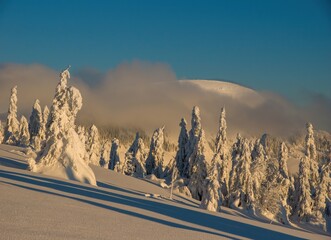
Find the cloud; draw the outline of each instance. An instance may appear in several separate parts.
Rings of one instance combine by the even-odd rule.
[[[81,121],[91,124],[95,123],[99,126],[139,127],[150,133],[159,126],[165,125],[170,136],[176,139],[179,129],[178,125],[181,117],[185,117],[189,124],[192,106],[196,105],[200,107],[203,126],[209,136],[216,134],[219,116],[221,107],[225,106],[227,111],[228,133],[232,136],[239,132],[246,134],[258,136],[266,132],[271,134],[285,136],[302,129],[306,121],[311,121],[315,124],[315,128],[331,131],[330,120],[330,99],[323,96],[312,96],[309,104],[304,107],[298,107],[276,94],[268,92],[261,92],[245,97],[244,102],[227,95],[221,95],[215,92],[205,90],[193,84],[177,80],[175,75],[168,65],[162,64],[153,64],[136,61],[131,63],[124,63],[104,74],[92,69],[82,69],[72,72],[71,84],[79,88],[83,96],[83,108],[79,115]],[[59,72],[40,65],[28,65],[6,64],[0,66],[0,112],[6,112],[11,86],[18,85],[19,111],[24,114],[30,114],[34,99],[39,98],[42,104],[50,104],[58,78]],[[253,106],[245,103],[249,101],[260,103]],[[95,84],[91,84],[94,78],[98,79]],[[254,101],[257,95],[259,101]]]

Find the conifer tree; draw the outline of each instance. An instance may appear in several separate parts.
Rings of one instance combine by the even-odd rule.
[[[45,132],[44,134],[45,129],[43,127],[44,121],[41,110],[40,104],[38,99],[36,99],[32,109],[32,112],[30,116],[29,122],[29,126],[30,138],[31,146],[38,152],[41,148],[41,142],[45,137]],[[43,139],[42,140],[41,135],[43,135]]]
[[[163,160],[164,152],[163,148],[164,138],[164,127],[155,130],[152,137],[150,146],[150,150],[146,161],[146,173],[147,175],[152,174],[159,178],[163,177]]]
[[[95,125],[92,125],[89,130],[89,136],[87,140],[87,148],[89,155],[89,163],[99,166],[100,165],[101,151],[101,147],[99,131]]]
[[[30,137],[28,124],[27,119],[23,116],[22,115],[20,122],[19,140],[19,145],[23,147],[25,147],[29,146],[30,141]]]
[[[110,153],[110,157],[108,165],[108,169],[113,170],[117,172],[121,172],[122,171],[121,167],[122,168],[119,155],[119,140],[116,138],[115,137],[112,141],[111,149]]]
[[[186,126],[187,124],[185,119],[183,117],[179,125],[181,128],[178,140],[178,150],[176,156],[176,168],[177,166],[179,176],[183,177],[184,175],[184,169],[186,157],[186,146],[188,142],[188,135]]]
[[[19,135],[19,122],[17,119],[17,100],[18,102],[17,93],[17,86],[14,86],[11,90],[10,102],[8,111],[7,120],[5,128],[4,139],[4,143],[12,145],[18,144],[17,143]]]

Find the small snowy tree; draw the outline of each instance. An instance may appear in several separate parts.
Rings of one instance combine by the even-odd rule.
[[[179,176],[183,176],[184,174],[184,169],[186,157],[186,147],[188,140],[188,135],[186,126],[187,124],[185,119],[183,117],[179,125],[181,128],[178,140],[178,150],[176,156],[176,168],[177,166]]]
[[[279,167],[279,172],[281,176],[285,179],[289,179],[288,166],[287,168],[288,153],[288,149],[285,143],[283,141],[280,146],[278,159]]]
[[[43,131],[46,131],[42,127],[44,123],[44,122],[39,101],[40,100],[36,99],[32,109],[32,112],[30,116],[29,122],[29,126],[30,138],[31,146],[37,151],[39,151],[41,148],[41,141],[42,141],[41,137],[41,133],[43,132],[43,139],[45,134]]]
[[[164,138],[164,127],[155,130],[152,137],[150,146],[150,150],[146,161],[146,172],[149,176],[149,174],[154,174],[156,177],[161,178],[163,174],[163,158],[164,152],[163,148]]]
[[[108,169],[114,170],[116,172],[121,172],[122,168],[119,155],[119,140],[116,138],[115,137],[112,141],[112,143],[110,153],[110,157],[108,165]]]
[[[78,111],[82,108],[82,98],[78,89],[67,85],[68,78],[70,78],[70,74],[68,68],[60,74],[61,78],[56,90],[47,124],[47,138],[44,149],[39,153],[35,162],[30,158],[29,165],[29,169],[35,172],[39,172],[50,175],[61,176],[70,179],[94,185],[96,185],[96,180],[93,171],[87,164],[85,158],[87,155],[84,145],[80,140],[75,128],[75,122]]]
[[[19,145],[23,147],[25,147],[29,146],[30,141],[30,137],[28,124],[27,119],[23,116],[22,115],[20,122],[19,140]]]
[[[16,86],[11,89],[11,91],[10,102],[8,111],[7,120],[5,128],[4,141],[7,144],[13,145],[17,144],[18,139],[19,135],[19,122],[17,119],[17,100],[18,102],[17,93],[17,86]]]
[[[4,136],[4,130],[1,120],[0,121],[0,144],[4,143],[3,142]]]
[[[99,166],[101,164],[99,163],[101,156],[101,147],[99,131],[95,125],[92,125],[89,130],[89,136],[87,140],[87,148],[89,155],[89,163]]]
[[[213,164],[207,178],[206,179],[204,184],[205,184],[203,191],[203,196],[201,201],[200,208],[207,209],[208,211],[212,211],[217,212],[215,211],[220,211],[222,202],[221,204],[220,189],[221,187],[219,181],[219,171],[214,162]]]
[[[196,200],[201,200],[203,195],[205,185],[204,183],[207,176],[207,164],[205,155],[206,147],[206,142],[204,133],[203,129],[201,129],[197,140],[192,153],[189,160],[192,164],[192,168],[190,170],[190,180],[188,186],[191,192],[193,198],[198,199]]]
[[[102,144],[101,157],[100,162],[100,166],[107,168],[109,164],[108,164],[110,159],[111,143],[111,141],[107,139],[105,139]]]
[[[77,129],[77,134],[78,134],[81,141],[81,142],[85,144],[86,142],[86,134],[85,127],[83,126],[78,126]]]
[[[192,169],[192,164],[189,160],[193,152],[199,137],[201,129],[201,125],[200,110],[198,106],[194,106],[192,112],[191,125],[191,129],[189,132],[189,138],[185,148],[186,150],[186,158],[184,162],[184,165],[183,176],[189,178],[190,176],[190,169]]]

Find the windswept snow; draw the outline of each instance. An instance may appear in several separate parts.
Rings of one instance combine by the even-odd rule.
[[[96,166],[92,167],[99,187],[27,171],[26,149],[4,145],[0,145],[0,225],[1,239],[121,239],[209,239],[322,239],[331,239],[324,232],[316,233],[292,227],[284,227],[274,223],[257,221],[245,213],[223,207],[220,213],[209,212],[199,208],[199,202],[190,198],[175,193],[173,200],[169,199],[170,189],[164,189],[152,182],[127,176]]]

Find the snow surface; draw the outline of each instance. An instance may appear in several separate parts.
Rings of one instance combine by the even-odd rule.
[[[24,149],[0,144],[0,227],[1,239],[145,239],[269,239],[331,239],[324,233],[285,227],[265,221],[257,221],[245,213],[226,208],[223,208],[221,213],[214,213],[199,209],[199,202],[176,193],[173,200],[169,200],[170,190],[162,188],[152,182],[127,176],[100,167],[92,166],[97,180],[98,187],[74,181],[66,180],[27,171],[27,162]]]

